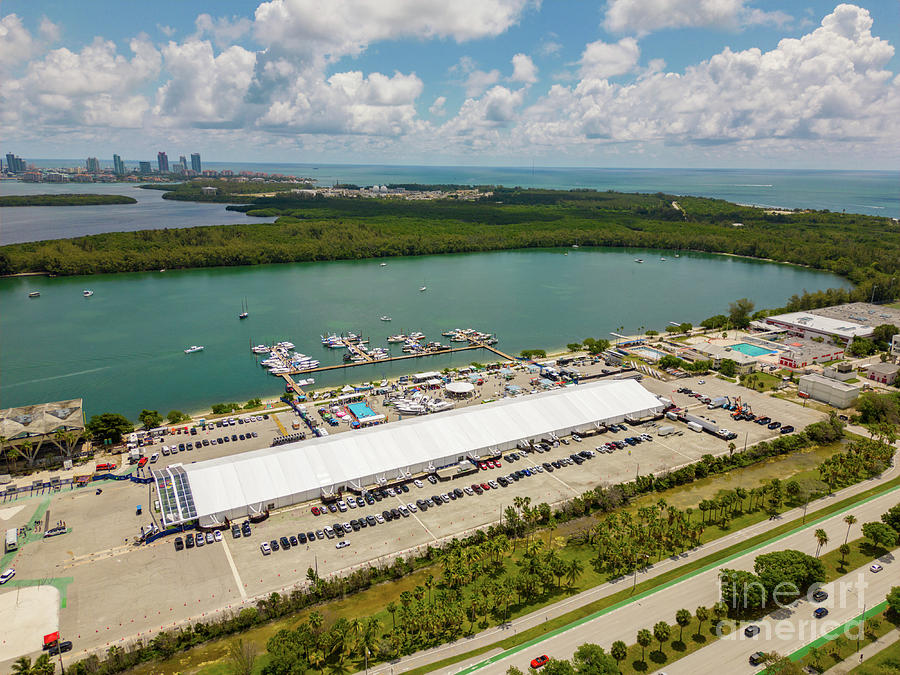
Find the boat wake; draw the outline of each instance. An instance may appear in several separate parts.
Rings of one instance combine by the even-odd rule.
[[[23,381],[10,384],[4,384],[5,389],[23,385],[66,378],[105,370],[110,368],[113,366],[105,366],[97,368],[83,370],[70,373]]]

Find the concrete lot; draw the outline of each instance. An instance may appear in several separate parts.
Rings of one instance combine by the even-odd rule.
[[[657,472],[697,460],[701,455],[727,452],[727,443],[708,434],[690,432],[683,424],[667,422],[684,431],[681,435],[658,438],[653,427],[599,435],[540,454],[534,454],[501,467],[438,485],[410,486],[410,492],[361,509],[315,517],[308,504],[291,507],[254,526],[251,538],[234,539],[224,531],[224,541],[176,553],[171,536],[149,545],[134,545],[141,526],[151,522],[146,511],[155,499],[151,487],[126,482],[106,483],[100,496],[92,487],[24,501],[25,509],[6,508],[0,514],[2,528],[19,527],[30,521],[39,505],[49,502],[48,523],[64,520],[72,532],[60,537],[30,543],[21,548],[11,565],[17,568],[16,582],[47,578],[63,589],[59,626],[64,638],[76,642],[70,660],[84,656],[84,651],[147,635],[186,620],[202,619],[217,611],[231,611],[260,596],[304,582],[307,568],[316,567],[322,576],[410,551],[497,521],[516,496],[530,496],[533,503],[557,503],[603,483],[614,483],[631,478],[637,473]],[[476,482],[484,482],[518,469],[547,461],[645,430],[655,436],[652,442],[598,456],[584,464],[538,474],[479,496],[466,496],[449,504],[347,535],[350,546],[338,551],[329,539],[263,556],[258,548],[261,542],[342,522]],[[667,383],[644,378],[644,386],[738,433],[738,447],[778,435],[764,426],[732,420],[724,410],[709,411],[695,400],[672,392],[684,385],[708,395],[740,395],[754,410],[799,428],[824,417],[822,413],[712,378],[700,386],[695,378]],[[158,464],[193,461],[264,447],[281,432],[273,418],[268,421],[228,427],[229,434],[257,430],[258,439],[206,447],[160,459]],[[222,428],[201,435],[166,437],[167,443],[224,436]],[[290,431],[293,413],[278,413],[279,422]],[[20,653],[33,653],[35,644],[17,640]],[[3,653],[0,670],[19,654]],[[16,589],[11,583],[0,591],[0,600]],[[144,505],[144,516],[135,516],[136,504]],[[503,386],[490,379],[483,389]]]

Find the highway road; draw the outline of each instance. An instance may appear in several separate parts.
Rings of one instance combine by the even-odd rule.
[[[532,657],[543,653],[558,658],[571,658],[577,647],[586,642],[593,642],[607,649],[617,639],[629,644],[635,643],[638,630],[651,627],[661,619],[673,624],[676,611],[682,608],[692,611],[699,605],[711,606],[719,599],[718,572],[721,566],[752,571],[754,559],[760,554],[787,549],[796,549],[812,555],[816,553],[815,529],[822,528],[828,533],[829,541],[821,553],[837,548],[844,540],[848,528],[842,519],[847,512],[841,512],[820,522],[811,524],[800,531],[759,547],[724,563],[695,573],[685,580],[665,586],[630,604],[546,637],[536,644],[525,648],[518,647],[487,658],[478,658],[435,671],[446,674],[475,671],[495,674],[504,673],[512,664],[525,671]],[[752,672],[746,658],[763,643],[757,640],[751,643],[732,641],[704,649],[684,660],[688,665],[678,671],[696,673],[711,672]],[[878,519],[883,512],[900,501],[900,491],[895,490],[848,510],[859,519],[849,532],[850,539],[861,537],[861,523]],[[773,637],[774,642],[765,646],[789,653],[805,643],[794,645],[796,641],[780,641]],[[733,670],[722,671],[722,660],[711,649],[724,650],[736,665]],[[886,563],[885,570],[877,579],[879,586],[894,573]],[[870,605],[884,600],[884,592],[872,590]],[[855,608],[855,598],[846,609],[847,619],[859,613]],[[796,614],[809,615],[807,604],[803,603],[795,610]],[[665,666],[666,673],[676,672],[673,667]],[[627,579],[620,582],[623,588],[631,582]],[[835,617],[839,619],[845,615],[835,610]]]
[[[749,655],[756,651],[773,652],[786,656],[860,615],[866,607],[871,607],[883,601],[891,587],[900,583],[900,564],[895,562],[895,552],[878,560],[884,569],[877,573],[870,572],[868,564],[826,585],[829,596],[823,603],[817,603],[803,599],[774,612],[765,619],[756,623],[761,629],[760,635],[747,639],[742,629],[666,667],[666,675],[682,674],[687,675],[706,672],[753,673],[760,671],[763,667],[749,665]],[[816,619],[812,612],[819,607],[826,607],[830,613],[822,619]],[[856,640],[855,628],[846,633],[849,639]]]

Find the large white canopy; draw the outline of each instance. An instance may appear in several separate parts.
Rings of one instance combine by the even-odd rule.
[[[272,508],[279,508],[342,490],[398,480],[422,472],[433,471],[463,460],[513,448],[522,440],[539,438],[553,432],[562,435],[600,422],[616,422],[661,411],[664,405],[634,379],[591,383],[504,401],[394,422],[384,425],[191,464],[183,466],[201,525],[209,525]]]

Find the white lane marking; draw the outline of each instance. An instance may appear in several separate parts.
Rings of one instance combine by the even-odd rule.
[[[406,506],[406,503],[402,502],[399,497],[395,495],[396,498],[401,505],[407,508],[411,516],[415,518],[426,532],[436,541],[438,539],[431,531],[421,520],[418,516],[416,512],[414,512]]]
[[[222,540],[223,548],[229,565],[233,574],[233,576],[242,600],[247,600],[247,595],[245,589],[231,554],[224,535],[223,535]]]

